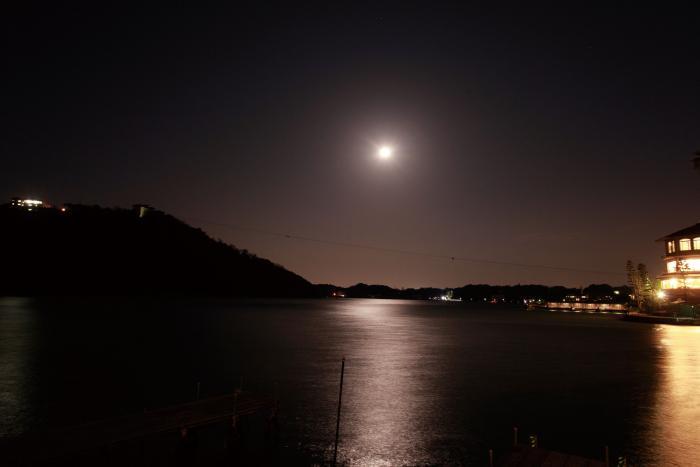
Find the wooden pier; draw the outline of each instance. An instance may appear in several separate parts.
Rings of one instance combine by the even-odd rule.
[[[187,430],[243,416],[264,412],[271,416],[276,416],[277,404],[273,399],[259,397],[243,391],[232,394],[195,401],[183,404],[120,417],[37,433],[30,433],[13,438],[0,440],[0,450],[3,465],[34,465],[57,459],[69,457],[85,452],[103,449],[121,443],[145,438],[169,432],[181,432],[184,436]]]
[[[497,465],[501,467],[538,467],[542,466],[553,467],[610,467],[605,461],[585,458],[578,456],[547,450],[535,447],[517,446],[512,448],[511,452],[502,459]]]

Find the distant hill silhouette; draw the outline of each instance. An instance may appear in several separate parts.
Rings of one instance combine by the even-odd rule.
[[[170,215],[151,209],[143,214],[139,209],[114,209],[95,206],[69,205],[65,213],[58,209],[35,209],[31,211],[5,206],[0,209],[0,257],[2,261],[0,280],[0,294],[11,295],[172,294],[266,297],[314,297],[316,289],[308,281],[280,266],[210,237],[201,230],[190,226]]]
[[[98,206],[68,205],[65,212],[52,208],[38,208],[31,210],[5,205],[0,207],[0,295],[143,295],[176,294],[249,297],[329,297],[405,299],[429,299],[443,295],[449,289],[423,288],[396,289],[385,285],[358,284],[348,287],[340,287],[330,284],[314,284],[278,265],[210,237],[204,232],[158,210],[137,206],[133,209],[103,208]],[[450,290],[457,299],[522,304],[524,299],[561,300],[566,296],[582,293],[594,301],[626,302],[631,291],[627,286],[612,287],[606,284],[593,284],[582,290],[557,286],[529,285],[497,286],[481,284],[472,284]]]
[[[503,286],[482,284],[469,284],[462,287],[448,289],[434,288],[430,287],[397,289],[384,285],[370,285],[361,283],[347,287],[340,287],[329,284],[320,284],[315,286],[319,295],[328,297],[340,294],[348,298],[416,299],[421,300],[427,300],[442,296],[451,291],[454,298],[459,298],[465,301],[478,302],[505,303],[522,305],[524,300],[531,299],[553,301],[560,301],[569,296],[585,295],[587,301],[602,302],[625,303],[629,300],[629,295],[632,291],[628,286],[622,285],[615,287],[605,284],[592,284],[582,289],[559,286],[549,286],[529,284]]]

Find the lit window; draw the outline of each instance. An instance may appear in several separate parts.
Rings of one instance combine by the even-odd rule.
[[[670,261],[668,262],[667,263],[667,271],[668,273],[672,273],[676,272],[676,261]]]
[[[696,250],[700,250],[700,237],[697,237],[693,239],[693,249]]]
[[[667,268],[668,272],[691,272],[700,271],[700,258],[691,258],[680,261],[677,265],[676,261],[671,261],[667,263]]]
[[[679,242],[680,250],[683,251],[687,251],[691,249],[691,243],[690,239],[681,239]]]
[[[679,287],[679,283],[678,279],[674,278],[669,278],[671,279],[666,279],[661,281],[662,283],[661,282],[662,289],[676,289]]]
[[[668,241],[667,245],[667,249],[668,253],[674,253],[675,251],[675,245],[674,241]]]

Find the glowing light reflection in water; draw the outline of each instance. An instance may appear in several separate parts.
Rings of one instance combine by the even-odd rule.
[[[651,451],[656,454],[658,464],[680,466],[697,465],[698,455],[698,441],[700,441],[700,328],[694,327],[662,325],[657,327],[657,344],[663,353],[659,363],[659,378],[660,382],[656,396],[651,426],[654,431],[647,436],[652,446]]]
[[[442,344],[436,343],[429,333],[421,332],[421,328],[430,329],[429,319],[417,321],[415,316],[401,316],[406,312],[394,304],[374,301],[367,301],[360,304],[356,302],[343,308],[339,319],[351,329],[362,329],[350,348],[346,349],[351,357],[346,368],[347,394],[344,398],[344,411],[341,458],[345,465],[379,466],[392,465],[418,465],[435,462],[435,455],[429,455],[430,449],[424,444],[430,437],[427,433],[439,423],[435,416],[437,401],[428,389],[432,384],[429,373],[424,370]]]
[[[0,436],[57,424],[78,423],[190,399],[192,382],[204,381],[207,394],[220,394],[241,383],[254,392],[281,395],[283,434],[289,445],[330,459],[335,427],[335,407],[341,355],[347,357],[339,455],[342,465],[485,465],[488,447],[501,454],[511,445],[510,427],[519,425],[522,434],[537,433],[544,446],[592,458],[600,455],[602,446],[609,445],[614,455],[626,454],[635,465],[700,465],[695,443],[700,439],[700,329],[687,327],[637,325],[606,316],[528,312],[477,305],[371,300],[230,301],[224,300],[104,301],[83,300],[16,302],[0,301]]]
[[[28,305],[29,300],[21,298],[0,298],[0,415],[0,436],[24,432],[29,419],[31,411],[27,399],[31,391],[27,368],[32,341],[29,337],[33,323],[33,312]]]

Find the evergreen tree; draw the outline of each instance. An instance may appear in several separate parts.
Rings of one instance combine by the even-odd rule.
[[[628,260],[626,264],[627,274],[628,278],[628,282],[633,291],[634,299],[637,303],[637,307],[641,310],[643,305],[642,283],[638,267],[636,268],[631,260]]]
[[[653,284],[650,278],[646,265],[643,263],[639,263],[637,267],[639,282],[640,280],[641,298],[641,303],[640,308],[650,308],[653,304],[654,295],[654,291]]]

